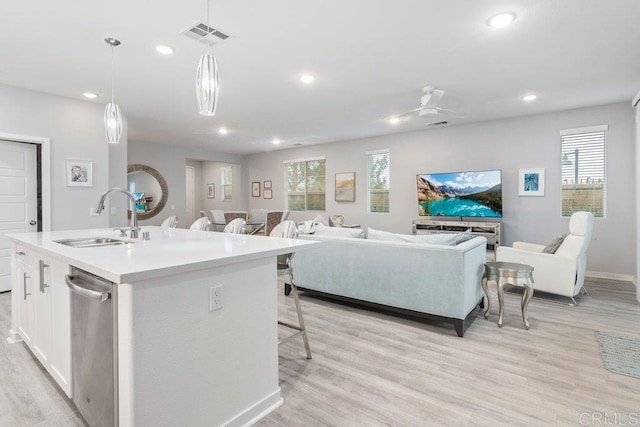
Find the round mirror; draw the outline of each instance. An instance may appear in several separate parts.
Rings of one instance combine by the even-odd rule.
[[[168,190],[166,181],[156,169],[145,165],[137,164],[128,165],[127,184],[128,190],[133,193],[136,199],[136,206],[137,218],[141,220],[149,219],[160,213],[166,204],[168,196]],[[129,219],[132,211],[128,211]]]

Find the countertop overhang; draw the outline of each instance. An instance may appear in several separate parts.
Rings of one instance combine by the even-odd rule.
[[[289,253],[310,248],[321,243],[311,241],[215,232],[193,231],[182,229],[170,229],[152,226],[146,226],[141,229],[150,233],[150,240],[135,239],[135,243],[121,245],[85,248],[75,248],[54,242],[58,240],[95,237],[108,237],[117,238],[119,233],[111,229],[91,229],[47,232],[15,233],[6,235],[14,242],[46,253],[53,258],[77,267],[116,283],[127,283],[167,276],[196,270],[207,269]]]

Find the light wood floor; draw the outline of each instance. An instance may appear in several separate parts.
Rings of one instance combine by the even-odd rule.
[[[503,328],[497,328],[497,300],[492,286],[493,313],[487,321],[479,314],[466,330],[464,338],[458,338],[451,325],[420,322],[302,295],[302,302],[313,354],[313,360],[306,360],[301,340],[294,340],[280,346],[280,378],[285,404],[259,422],[259,426],[432,426],[466,425],[551,426],[603,425],[597,419],[618,417],[618,426],[638,418],[640,411],[640,379],[610,373],[602,366],[595,331],[607,331],[640,337],[640,305],[636,302],[634,285],[625,282],[588,280],[588,294],[577,297],[579,307],[569,306],[567,298],[535,296],[529,306],[530,331],[524,329],[520,313],[520,290],[506,292],[506,314]],[[0,345],[0,426],[73,426],[83,424],[72,406],[43,371],[23,344],[10,345],[3,339]],[[10,293],[0,294],[0,330],[4,336],[10,325]],[[279,294],[280,316],[293,322],[295,318],[292,299]]]

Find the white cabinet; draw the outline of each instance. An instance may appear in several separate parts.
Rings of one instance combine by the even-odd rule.
[[[54,260],[38,252],[18,245],[14,245],[13,281],[12,296],[17,302],[18,313],[14,313],[12,317],[17,324],[13,328],[67,395],[71,398],[71,378],[69,290],[66,285],[65,276],[68,271],[68,265]]]

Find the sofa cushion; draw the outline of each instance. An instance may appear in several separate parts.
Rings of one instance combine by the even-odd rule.
[[[565,234],[552,239],[554,240],[542,250],[543,253],[551,254],[555,254],[555,253],[563,242],[567,235]]]
[[[368,228],[367,235],[367,239],[374,240],[393,241],[400,242],[419,243],[436,244],[450,246],[455,246],[456,242],[456,234],[440,234],[418,235],[409,235],[393,233]]]
[[[472,234],[471,233],[471,229],[467,229],[467,230],[461,233],[456,234],[455,242],[455,246],[469,240],[473,238]]]
[[[339,237],[356,238],[365,238],[365,230],[363,229],[352,228],[332,227],[316,224],[314,235],[331,236]]]

